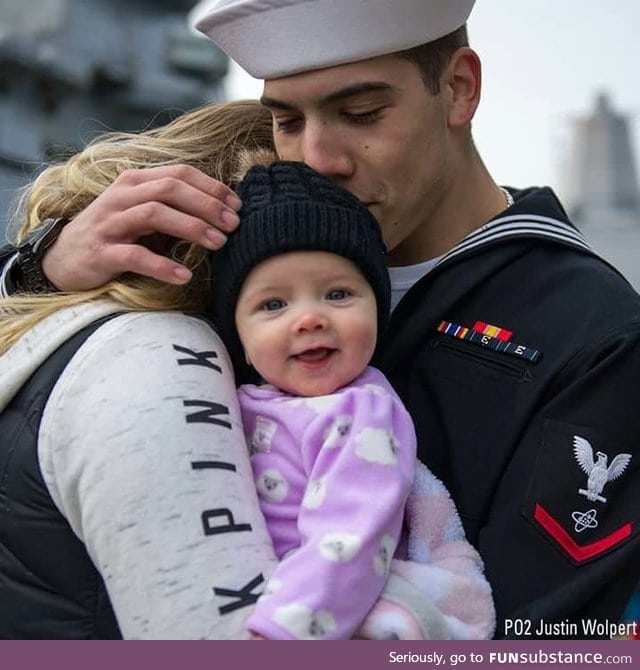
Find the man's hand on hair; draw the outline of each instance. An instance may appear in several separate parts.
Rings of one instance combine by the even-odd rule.
[[[230,188],[188,165],[176,165],[124,171],[107,189],[68,224],[42,259],[42,269],[50,282],[63,291],[85,290],[98,287],[124,272],[131,272],[173,284],[185,284],[191,277],[191,272],[173,260],[153,251],[138,242],[140,238],[158,233],[195,243],[212,250],[218,250],[226,240],[226,234],[234,230],[238,222],[237,211],[241,203]]]

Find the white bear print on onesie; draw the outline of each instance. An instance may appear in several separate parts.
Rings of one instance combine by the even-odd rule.
[[[394,436],[389,432],[383,429],[373,428],[365,428],[356,435],[356,454],[365,461],[391,466],[397,464],[398,460],[396,454],[399,446]]]
[[[348,439],[353,419],[348,415],[340,415],[333,420],[333,422],[324,435],[323,447],[332,448],[343,447]]]
[[[271,502],[282,502],[288,494],[289,486],[283,475],[278,470],[272,469],[267,469],[260,474],[256,479],[256,488],[260,497]]]
[[[336,624],[334,616],[327,610],[312,611],[306,606],[297,603],[293,603],[276,608],[272,619],[299,640],[321,640],[333,632],[336,628]]]

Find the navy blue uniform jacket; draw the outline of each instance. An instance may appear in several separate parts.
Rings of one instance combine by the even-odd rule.
[[[498,614],[497,637],[516,634],[507,620],[523,619],[517,637],[534,637],[539,621],[577,623],[578,637],[587,638],[581,621],[617,622],[640,576],[640,297],[614,269],[590,252],[549,188],[515,192],[516,203],[488,225],[469,236],[406,294],[392,315],[380,365],[399,392],[416,422],[420,457],[449,488],[461,514],[469,540],[480,549],[493,590]]]

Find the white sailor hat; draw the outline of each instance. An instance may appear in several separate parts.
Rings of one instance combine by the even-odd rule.
[[[407,49],[439,38],[457,29],[467,21],[475,0],[201,0],[190,13],[189,20],[193,27],[207,36],[252,76],[264,79],[278,78],[305,71],[352,62]]]

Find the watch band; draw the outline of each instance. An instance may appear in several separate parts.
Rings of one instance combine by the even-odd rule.
[[[49,219],[44,221],[21,241],[17,248],[17,254],[11,277],[20,289],[29,293],[48,293],[60,291],[48,279],[42,269],[42,259],[46,251],[56,240],[64,226],[70,221],[65,218]]]

